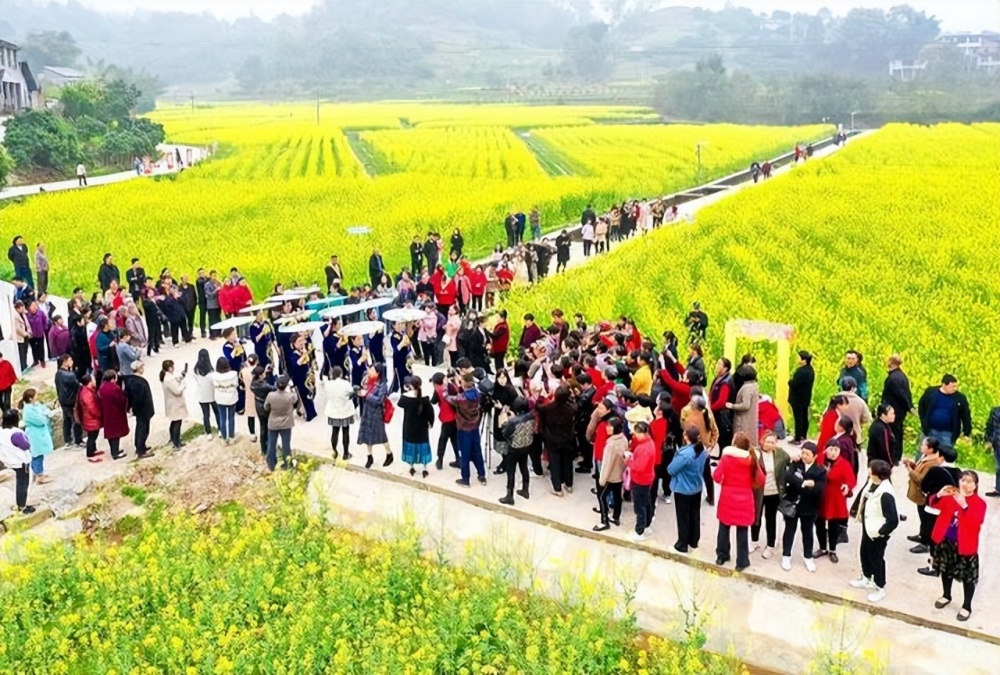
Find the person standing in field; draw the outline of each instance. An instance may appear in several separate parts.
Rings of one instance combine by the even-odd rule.
[[[238,369],[233,369],[229,360],[224,355],[217,359],[215,370],[211,375],[213,390],[214,402],[218,409],[218,420],[220,436],[226,445],[232,444],[235,436],[235,420],[240,388]],[[203,404],[203,414],[208,417]],[[196,374],[198,369],[196,364]]]
[[[98,272],[98,279],[102,294],[105,293],[111,288],[111,282],[114,281],[119,284],[121,280],[119,268],[114,263],[113,253],[105,253],[103,257],[101,265]]]
[[[556,272],[565,271],[570,258],[571,238],[567,230],[564,230],[556,237],[557,261]]]
[[[828,555],[831,562],[837,564],[839,560],[836,550],[842,533],[846,530],[849,518],[847,499],[851,494],[856,484],[856,478],[853,468],[841,452],[841,446],[836,440],[831,439],[825,449],[825,465],[827,473],[827,479],[816,521],[818,548],[813,554],[814,559]]]
[[[375,363],[369,367],[357,395],[363,402],[361,409],[358,439],[358,444],[366,446],[367,454],[366,469],[370,469],[374,463],[372,449],[374,445],[383,445],[386,456],[382,466],[387,467],[392,464],[394,458],[387,438],[385,413],[388,390],[384,363]]]
[[[30,266],[28,251],[27,247],[22,236],[18,235],[13,238],[11,247],[9,248],[8,257],[12,264],[14,269],[14,276],[18,276],[26,282],[28,286],[35,287],[35,285]],[[44,292],[39,289],[39,293]]]
[[[77,165],[76,169],[76,173],[78,182],[78,187],[84,187],[88,185],[87,180],[87,173],[85,165],[82,162]]]
[[[39,242],[36,247],[34,255],[35,257],[35,267],[37,275],[37,290],[40,295],[48,292],[49,276],[49,261],[47,255],[46,248],[43,242]]]
[[[798,352],[798,367],[789,382],[788,401],[793,414],[794,424],[794,430],[791,444],[798,445],[807,439],[809,431],[809,413],[813,388],[815,380],[815,374],[812,364],[812,356],[808,351],[802,350]]]
[[[784,495],[785,487],[784,475],[790,460],[789,456],[777,443],[777,435],[772,431],[767,431],[762,438],[758,455],[759,467],[764,477],[764,481],[755,486],[755,498],[756,516],[751,531],[750,554],[758,549],[761,524],[763,522],[766,529],[766,543],[761,555],[766,560],[771,557],[776,541],[778,505]]]
[[[688,426],[684,432],[684,446],[678,449],[673,459],[668,465],[667,472],[670,476],[670,487],[673,495],[677,522],[678,538],[673,547],[677,552],[687,553],[691,547],[697,549],[700,539],[700,523],[701,495],[704,488],[704,477],[708,464],[708,454],[701,440],[701,434],[696,426]]]

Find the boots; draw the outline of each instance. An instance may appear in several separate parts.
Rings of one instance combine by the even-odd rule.
[[[505,496],[499,500],[499,503],[507,505],[514,505],[513,492],[512,490],[508,490]]]
[[[517,493],[520,496],[525,499],[529,499],[529,484],[526,482],[524,482],[521,490],[518,490]]]

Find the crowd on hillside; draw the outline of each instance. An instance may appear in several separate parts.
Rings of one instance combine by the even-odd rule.
[[[812,573],[820,559],[836,564],[852,518],[857,520],[863,576],[850,583],[878,603],[886,594],[885,549],[904,515],[891,482],[892,467],[903,465],[920,524],[911,551],[930,559],[919,573],[941,578],[940,608],[950,603],[953,580],[963,583],[964,600],[958,619],[967,621],[978,576],[978,541],[986,510],[975,471],[961,471],[955,442],[971,433],[970,405],[951,374],[923,392],[916,405],[899,356],[891,356],[879,406],[869,409],[869,377],[861,353],[849,351],[813,442],[810,428],[814,378],[811,354],[803,350],[789,386],[790,440],[777,403],[760,391],[754,357],[709,360],[705,351],[710,316],[695,302],[680,332],[665,331],[658,345],[627,317],[592,321],[554,309],[542,315],[525,314],[517,336],[504,309],[491,311],[490,281],[503,293],[514,280],[513,261],[521,244],[514,216],[514,239],[486,265],[468,263],[459,229],[451,236],[448,262],[439,262],[445,247],[436,233],[412,240],[410,267],[391,277],[378,250],[372,252],[367,283],[348,285],[336,255],[324,269],[327,291],[278,284],[259,306],[237,267],[221,280],[216,271],[199,269],[193,282],[166,269],[150,277],[135,257],[123,278],[111,254],[105,255],[97,276],[100,293],[75,289],[64,323],[35,289],[29,265],[15,267],[15,337],[19,345],[45,339],[57,364],[54,376],[58,410],[39,402],[33,389],[13,403],[14,366],[0,357],[0,462],[15,470],[17,507],[26,512],[29,482],[47,482],[44,458],[53,451],[48,425],[61,411],[65,446],[85,446],[88,462],[103,461],[102,434],[112,459],[123,459],[122,439],[133,433],[137,458],[153,456],[148,444],[155,395],[145,375],[145,358],[159,352],[169,334],[175,346],[200,336],[223,340],[220,349],[207,342],[192,369],[163,359],[158,377],[173,448],[182,448],[181,425],[190,416],[184,392],[195,387],[204,432],[232,443],[241,416],[270,470],[289,465],[293,427],[320,417],[329,425],[332,456],[351,459],[351,441],[364,448],[371,469],[376,445],[388,467],[398,450],[411,475],[454,469],[459,486],[486,485],[493,458],[507,481],[501,504],[531,497],[531,476],[548,476],[548,493],[555,499],[582,488],[592,493],[597,532],[620,527],[627,501],[635,512],[633,539],[649,538],[660,503],[673,504],[678,534],[674,549],[683,554],[701,546],[701,502],[717,507],[716,563],[747,570],[755,552],[765,561],[780,552],[781,568],[791,570],[796,539],[801,538],[802,564]],[[306,303],[340,295],[348,305],[384,298],[386,307],[369,307],[288,333],[276,327],[312,318]],[[646,217],[655,228],[667,212],[641,205],[618,208],[618,236],[629,236]],[[910,459],[904,449],[905,418],[915,412],[921,431],[918,454]],[[999,407],[987,422],[987,440],[1000,451]],[[401,322],[381,319],[387,305],[417,312]],[[589,206],[581,218],[585,227],[614,217],[615,209],[599,218]],[[426,381],[413,371],[417,359],[435,369]],[[390,421],[401,414],[401,438],[389,439]],[[986,496],[1000,497],[1000,471]],[[246,314],[244,325],[217,323]],[[44,351],[34,365],[47,368]]]

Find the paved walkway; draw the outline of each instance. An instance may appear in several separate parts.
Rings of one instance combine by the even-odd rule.
[[[140,175],[133,171],[126,171],[87,178],[88,186],[80,186],[76,178],[68,180],[31,185],[8,187],[0,192],[0,200],[61,191],[82,189],[123,182],[137,178],[175,173],[181,169],[172,162],[168,165],[165,158],[169,154],[175,153],[179,149],[183,157],[187,157],[188,150],[192,153],[193,164],[208,157],[206,149],[191,146],[179,145],[161,145],[157,147],[163,154],[163,158],[153,164],[151,173],[147,173]]]

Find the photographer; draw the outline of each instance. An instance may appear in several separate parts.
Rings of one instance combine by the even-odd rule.
[[[515,472],[520,469],[522,481],[522,489],[517,491],[518,495],[525,499],[529,499],[528,453],[534,441],[534,415],[530,410],[526,399],[518,397],[512,404],[498,415],[501,435],[507,448],[504,461],[507,478],[506,496],[500,499],[500,503],[507,505],[514,505],[514,494]]]

